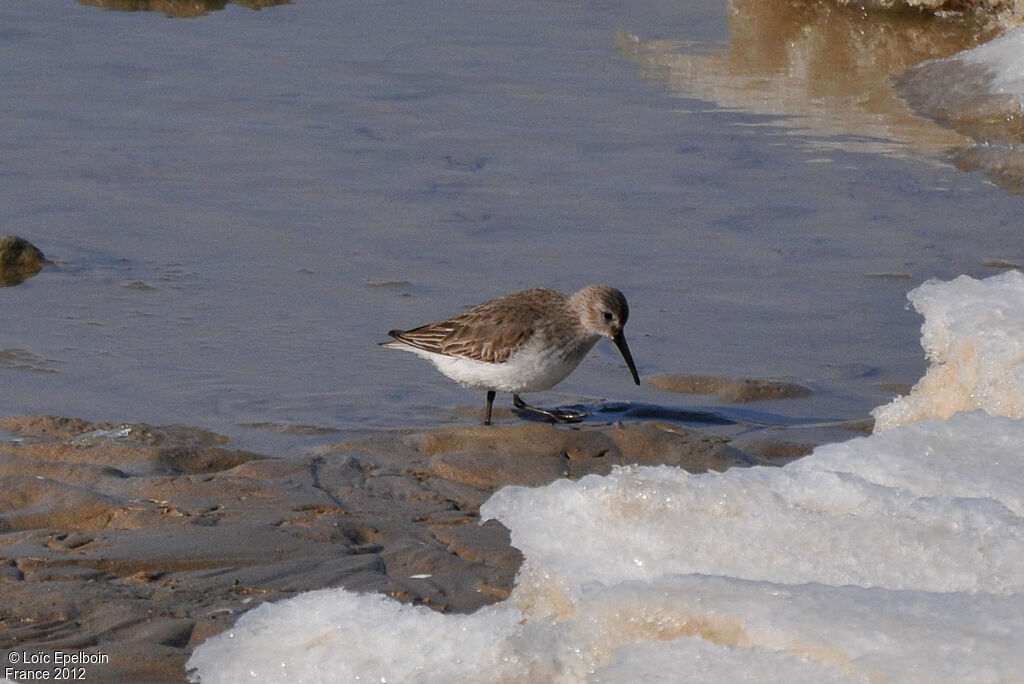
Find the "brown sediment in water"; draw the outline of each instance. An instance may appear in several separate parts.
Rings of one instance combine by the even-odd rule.
[[[151,11],[163,12],[167,17],[182,18],[192,18],[202,16],[214,11],[222,10],[229,4],[237,5],[256,10],[291,3],[291,0],[78,0],[79,4],[89,6],[98,7],[110,10],[128,12]]]
[[[787,381],[752,378],[732,378],[702,375],[665,373],[646,376],[646,381],[659,389],[680,393],[699,394],[713,394],[725,401],[736,403],[743,403],[755,401],[799,398],[813,395],[812,390],[796,383]]]
[[[684,42],[621,34],[617,44],[623,56],[642,65],[650,76],[664,81],[680,95],[709,100],[723,107],[779,117],[777,123],[811,135],[805,142],[826,154],[833,148],[921,158],[947,157],[963,172],[984,171],[997,186],[1018,194],[1024,193],[1024,130],[1018,97],[992,83],[995,75],[990,66],[964,61],[963,53],[1024,24],[1024,2],[1009,0],[844,0],[813,2],[799,0],[740,0],[731,4],[729,24],[732,36],[727,50],[697,55]]]
[[[1020,160],[1021,118],[1014,98],[994,87],[986,97],[984,85],[993,77],[984,66],[965,69],[954,56],[1024,24],[1024,3],[1012,0],[832,0],[821,2],[796,0],[740,0],[731,4],[729,19],[731,38],[727,49],[695,55],[686,42],[620,34],[618,46],[624,57],[640,64],[651,77],[666,82],[677,94],[712,101],[722,107],[778,117],[776,124],[795,128],[808,146],[819,148],[826,160],[832,148],[916,158],[949,157],[962,171],[984,170],[996,184],[1013,192],[1024,193],[1024,162]],[[951,66],[962,71],[960,78],[951,82]],[[977,83],[975,88],[952,86],[954,82]]]
[[[507,597],[522,559],[504,527],[493,521],[479,525],[479,506],[499,487],[510,484],[542,485],[558,478],[609,473],[614,464],[669,463],[695,472],[789,461],[793,450],[739,449],[726,438],[659,423],[587,425],[572,429],[542,424],[388,432],[319,448],[301,457],[276,458],[231,449],[222,436],[194,428],[98,423],[48,416],[0,419],[0,428],[10,435],[0,446],[0,648],[39,651],[79,649],[108,656],[109,663],[89,666],[90,680],[173,681],[183,679],[183,666],[195,645],[232,626],[239,615],[265,601],[280,600],[308,590],[330,587],[381,593],[443,611],[467,612]]]

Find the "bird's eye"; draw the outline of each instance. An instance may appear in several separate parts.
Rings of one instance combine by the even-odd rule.
[[[613,314],[610,312],[606,311],[603,313],[604,319],[607,322],[611,322],[613,319]]]

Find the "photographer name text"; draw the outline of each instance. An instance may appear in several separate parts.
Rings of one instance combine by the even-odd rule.
[[[27,681],[83,681],[87,679],[88,668],[84,666],[109,664],[110,660],[108,654],[97,652],[55,650],[57,651],[9,651],[7,658],[7,663],[3,675],[7,679],[20,682]]]

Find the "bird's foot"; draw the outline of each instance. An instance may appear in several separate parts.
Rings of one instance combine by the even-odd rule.
[[[515,407],[521,410],[545,417],[554,422],[571,423],[575,423],[580,422],[590,415],[583,411],[577,411],[566,409],[546,409],[530,405],[524,402],[519,396],[514,394],[513,399]]]

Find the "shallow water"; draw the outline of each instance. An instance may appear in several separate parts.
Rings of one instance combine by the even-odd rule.
[[[300,0],[260,11],[234,4],[195,19],[171,19],[158,12],[115,12],[67,2],[8,3],[0,7],[0,73],[3,83],[0,195],[5,233],[24,235],[58,263],[17,287],[0,290],[0,415],[41,413],[210,428],[254,449],[323,440],[322,431],[473,422],[484,399],[441,378],[428,364],[377,347],[388,329],[426,323],[498,294],[542,284],[571,291],[592,281],[614,284],[631,300],[627,337],[641,372],[789,379],[814,389],[814,396],[749,407],[791,419],[859,419],[922,374],[918,316],[905,308],[905,292],[931,277],[986,276],[1021,260],[1021,199],[951,165],[945,153],[959,135],[910,114],[891,93],[892,65],[949,54],[977,40],[981,29],[956,25],[870,25],[878,40],[839,42],[831,34],[841,12],[811,21],[779,10],[777,30],[767,30],[762,5],[717,2],[552,3],[543,2],[356,5]],[[602,343],[574,375],[536,403],[637,402],[676,411],[715,410],[718,399],[634,386],[614,347]],[[853,91],[839,89],[851,70],[856,65]],[[307,426],[282,437],[271,426]],[[799,26],[804,42],[779,41]]]

